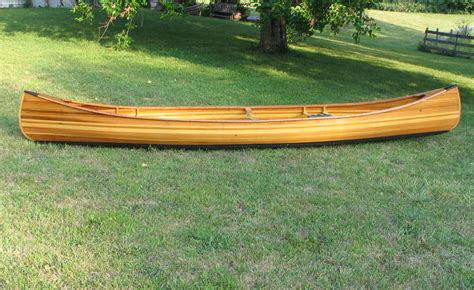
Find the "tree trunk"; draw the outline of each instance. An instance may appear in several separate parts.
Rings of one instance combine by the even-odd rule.
[[[288,45],[286,35],[286,22],[284,17],[277,19],[271,19],[267,21],[261,25],[260,38],[259,49],[263,51],[263,52],[276,53],[286,52],[288,49]]]

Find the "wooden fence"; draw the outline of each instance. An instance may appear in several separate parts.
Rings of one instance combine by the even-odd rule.
[[[432,50],[456,56],[474,57],[474,44],[471,43],[474,38],[474,36],[470,36],[461,34],[459,32],[453,33],[453,31],[449,32],[441,32],[437,29],[433,31],[426,28],[424,37],[423,42],[423,47],[428,50]]]

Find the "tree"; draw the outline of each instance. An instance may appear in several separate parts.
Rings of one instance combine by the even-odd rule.
[[[260,14],[260,36],[259,49],[265,52],[284,52],[288,50],[288,42],[296,42],[313,34],[315,30],[322,32],[327,26],[334,33],[338,33],[340,28],[346,25],[353,25],[354,29],[353,37],[356,42],[359,42],[361,36],[366,35],[373,36],[373,33],[377,28],[375,20],[367,15],[366,9],[371,8],[378,0],[261,0],[256,3],[257,10]]]
[[[284,52],[288,50],[288,43],[296,42],[310,36],[316,31],[322,31],[328,26],[333,33],[339,32],[340,27],[351,24],[355,30],[353,37],[357,43],[362,35],[372,36],[377,27],[374,20],[366,14],[366,10],[380,0],[253,0],[256,8],[260,15],[260,36],[259,49],[265,52]],[[103,39],[107,34],[109,28],[117,19],[125,19],[125,29],[115,35],[116,45],[121,48],[127,48],[132,42],[129,32],[136,27],[135,20],[139,11],[148,4],[148,0],[79,0],[72,11],[82,14],[75,20],[82,21],[91,21],[94,16],[93,7],[98,5],[107,15],[107,19],[99,28],[99,41]],[[172,1],[162,0],[165,13],[161,15],[183,14],[183,6]]]

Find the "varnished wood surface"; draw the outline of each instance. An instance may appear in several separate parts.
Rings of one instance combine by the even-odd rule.
[[[361,103],[296,106],[212,107],[139,107],[103,105],[84,103],[27,92],[24,93],[20,110],[20,127],[26,138],[37,141],[47,141],[101,143],[180,145],[241,145],[264,144],[294,144],[357,140],[449,131],[456,127],[460,118],[460,95],[456,86],[446,89],[440,89],[410,96],[387,100]],[[311,117],[324,112],[332,115],[327,117]]]

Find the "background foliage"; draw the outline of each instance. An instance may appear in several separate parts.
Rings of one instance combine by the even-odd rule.
[[[470,0],[382,0],[378,3],[376,3],[375,8],[381,10],[395,11],[406,12],[424,12],[447,13],[470,13],[474,12],[474,1]]]

